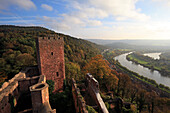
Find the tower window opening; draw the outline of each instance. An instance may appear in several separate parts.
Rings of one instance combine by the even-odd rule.
[[[53,55],[53,52],[51,52],[51,55]]]
[[[59,77],[59,72],[56,72],[57,77]]]

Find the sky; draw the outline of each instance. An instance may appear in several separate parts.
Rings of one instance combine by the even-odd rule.
[[[0,25],[8,25],[31,26],[40,26],[45,27],[52,30],[79,38],[88,39],[108,39],[112,40],[131,39],[142,39],[165,40],[170,39],[170,0],[0,0]]]

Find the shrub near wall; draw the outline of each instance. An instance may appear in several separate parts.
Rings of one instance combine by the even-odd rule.
[[[47,80],[46,82],[49,86],[49,94],[51,95],[54,89],[54,81],[50,80]]]
[[[88,110],[88,113],[97,113],[93,107],[86,105],[86,109]]]

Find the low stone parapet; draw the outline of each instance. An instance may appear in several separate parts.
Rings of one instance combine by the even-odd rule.
[[[99,88],[99,84],[97,80],[91,75],[90,75],[88,72],[86,76],[86,80],[87,84],[86,82],[88,92],[93,100],[98,106],[100,110],[100,112],[105,113],[109,113],[105,105],[105,104],[102,99],[99,92],[100,92]]]

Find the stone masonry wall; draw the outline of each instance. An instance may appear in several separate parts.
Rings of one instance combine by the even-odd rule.
[[[47,83],[40,83],[36,84],[30,87],[32,101],[32,105],[33,113],[42,113],[42,111],[44,112],[45,113],[49,113],[47,112],[52,113],[56,113],[56,110],[52,110],[50,105],[49,102],[49,98],[48,87],[49,87]],[[46,110],[46,112],[43,111],[44,110]]]
[[[80,93],[80,89],[78,88],[77,87],[76,81],[73,79],[72,80],[72,93],[75,107],[76,111],[76,113],[88,113],[88,111],[86,109],[86,104],[84,100],[83,99],[83,98]]]
[[[36,76],[34,77],[30,77],[19,79],[18,82],[19,86],[18,87],[19,91],[21,94],[26,93],[30,92],[29,91],[29,87],[37,83],[38,83],[38,81],[40,77],[41,76]]]
[[[1,89],[0,90],[0,113],[11,113],[11,110],[13,106],[16,106],[18,98],[19,98],[20,94],[18,91],[18,83],[17,79],[20,79],[25,77],[25,74],[21,72],[18,74],[17,74],[11,79],[7,82],[6,82],[3,84]],[[14,101],[16,103],[11,103]]]
[[[48,81],[49,80],[53,80],[55,84],[54,85],[54,92],[60,91],[63,90],[63,82],[65,78],[65,72],[64,55],[64,41],[63,37],[59,36],[52,36],[50,37],[39,37],[36,42],[37,48],[37,58],[39,69],[40,74],[45,75]]]
[[[87,88],[88,92],[93,100],[91,101],[93,101],[97,104],[99,108],[101,113],[109,113],[101,97],[99,91],[100,93],[99,88],[99,84],[97,80],[91,75],[88,73],[86,76],[86,80]]]
[[[38,65],[35,66],[27,67],[23,70],[27,73],[25,73],[26,75],[26,77],[31,77],[41,75],[39,74]]]
[[[19,97],[26,93],[30,92],[29,89],[29,87],[35,84],[40,83],[46,83],[46,79],[44,75],[37,76],[33,77],[26,77],[26,74],[31,75],[30,72],[35,72],[33,71],[27,71],[31,69],[27,69],[24,71],[22,71],[17,74],[11,79],[7,82],[4,83],[0,89],[0,113],[11,113],[11,112],[17,104]],[[46,103],[44,104],[46,105],[42,105],[41,109],[45,109],[47,111],[42,113],[49,113],[49,111],[54,111],[50,113],[55,113],[55,110],[52,110],[49,103],[50,102]],[[43,91],[42,95],[38,95],[41,97],[47,97],[47,91]],[[48,99],[50,98],[46,98],[44,99]],[[43,108],[46,107],[48,108]]]

